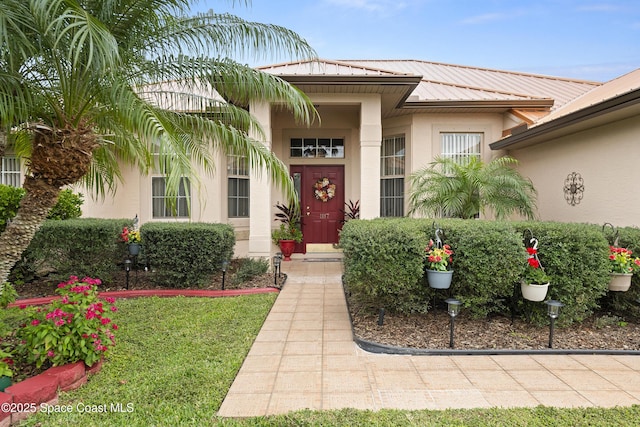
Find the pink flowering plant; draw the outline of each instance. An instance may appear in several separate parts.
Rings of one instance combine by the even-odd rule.
[[[425,250],[428,269],[438,271],[448,271],[453,260],[453,252],[448,244],[443,245],[441,248],[434,244],[433,240],[430,240],[428,245]]]
[[[640,269],[640,258],[634,257],[632,256],[633,252],[626,248],[610,246],[609,257],[609,265],[611,273],[631,274]]]
[[[34,311],[32,319],[18,332],[22,353],[29,362],[35,363],[38,368],[46,363],[57,366],[82,360],[90,367],[97,362],[115,343],[114,333],[118,328],[108,316],[117,310],[114,298],[106,298],[104,302],[98,298],[97,286],[101,284],[100,280],[87,277],[80,279],[72,275],[69,280],[58,285],[57,292],[61,298],[54,300],[48,308],[39,308]]]

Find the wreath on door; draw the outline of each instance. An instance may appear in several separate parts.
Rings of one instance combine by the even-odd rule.
[[[336,185],[332,183],[326,176],[317,181],[313,186],[315,198],[324,202],[328,201],[335,197]]]

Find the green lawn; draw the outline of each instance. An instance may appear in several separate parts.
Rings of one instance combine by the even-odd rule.
[[[532,409],[493,409],[430,411],[403,411],[387,410],[378,412],[347,410],[321,412],[303,411],[281,416],[255,418],[239,420],[217,418],[216,413],[275,298],[275,293],[241,297],[218,299],[190,298],[145,298],[117,301],[118,310],[114,319],[119,326],[118,343],[100,372],[79,390],[62,394],[58,406],[70,405],[73,412],[65,414],[38,414],[26,420],[24,425],[33,426],[192,426],[214,425],[237,426],[480,426],[583,426],[640,425],[640,407],[608,409],[559,409],[543,407]],[[122,412],[111,412],[111,404],[121,404]],[[86,412],[92,410],[107,410],[103,413]]]

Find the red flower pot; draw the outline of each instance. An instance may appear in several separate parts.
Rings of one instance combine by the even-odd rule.
[[[279,242],[279,246],[284,258],[284,261],[290,261],[295,247],[295,241],[293,240],[280,240]]]

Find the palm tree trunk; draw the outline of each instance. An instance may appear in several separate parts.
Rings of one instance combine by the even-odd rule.
[[[6,229],[0,236],[0,283],[7,283],[9,274],[14,265],[19,261],[21,256],[46,218],[50,209],[56,204],[61,188],[49,184],[44,180],[29,176],[25,178],[24,186],[26,193],[20,203],[16,217],[8,223]]]

